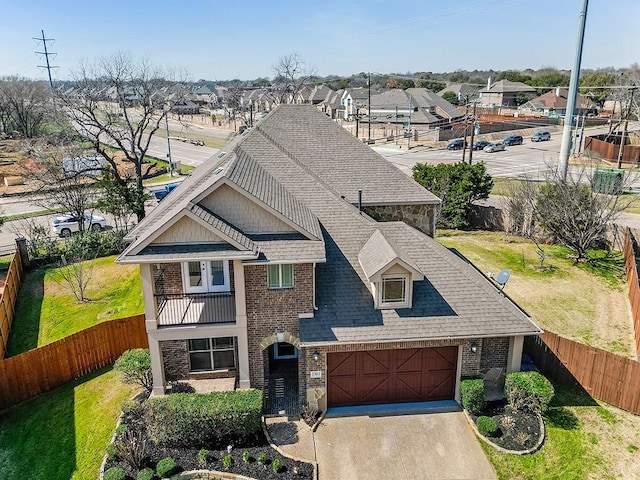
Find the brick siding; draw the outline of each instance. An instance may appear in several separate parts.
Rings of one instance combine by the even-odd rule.
[[[503,337],[501,338],[487,338],[483,339],[480,369],[482,373],[486,373],[491,368],[496,367],[507,369],[509,345],[509,338]]]
[[[190,372],[188,349],[188,340],[170,340],[160,342],[165,372],[165,379],[168,381],[175,381],[187,379],[208,379],[236,377],[236,369],[223,370],[208,372]],[[236,346],[236,360],[237,358],[237,344]]]
[[[161,264],[153,264],[152,269],[156,294],[164,293],[171,294],[183,293],[182,276],[180,263],[163,263]]]
[[[264,373],[268,367],[265,363],[265,358],[260,346],[262,339],[275,333],[287,331],[299,338],[299,314],[313,312],[313,264],[294,264],[294,288],[276,289],[267,289],[267,265],[253,265],[245,266],[245,283],[250,377],[251,385],[256,388],[264,388]]]

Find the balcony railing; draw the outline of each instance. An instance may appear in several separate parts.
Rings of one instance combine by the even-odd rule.
[[[195,324],[230,323],[235,323],[235,297],[233,293],[226,292],[222,293],[181,294],[165,294],[155,295],[158,307],[157,321],[159,326]]]

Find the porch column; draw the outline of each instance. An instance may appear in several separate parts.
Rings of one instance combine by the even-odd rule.
[[[163,396],[165,392],[164,384],[165,386],[165,381],[164,364],[159,341],[148,334],[149,350],[150,350],[152,374],[153,378],[153,386],[151,394],[153,396]]]
[[[145,323],[147,332],[157,329],[157,311],[154,293],[154,286],[152,269],[154,265],[150,264],[140,264],[140,270],[144,303],[145,317]]]
[[[240,388],[250,388],[249,365],[248,340],[246,306],[245,283],[244,267],[242,260],[233,260],[235,302],[236,312],[236,325],[239,331],[237,336],[238,356],[239,384]]]
[[[523,346],[524,336],[516,336],[514,337],[510,337],[509,341],[509,345],[507,365],[507,373],[516,372],[520,371],[523,350]]]

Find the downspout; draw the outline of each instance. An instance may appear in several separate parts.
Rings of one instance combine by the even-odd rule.
[[[316,267],[317,263],[315,261],[313,264],[313,309],[314,311],[318,311],[317,303],[316,298]]]

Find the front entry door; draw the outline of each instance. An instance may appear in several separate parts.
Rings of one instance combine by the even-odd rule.
[[[229,268],[229,263],[225,260],[218,261],[194,261],[182,263],[183,283],[185,293],[196,293],[221,292],[230,291]]]

